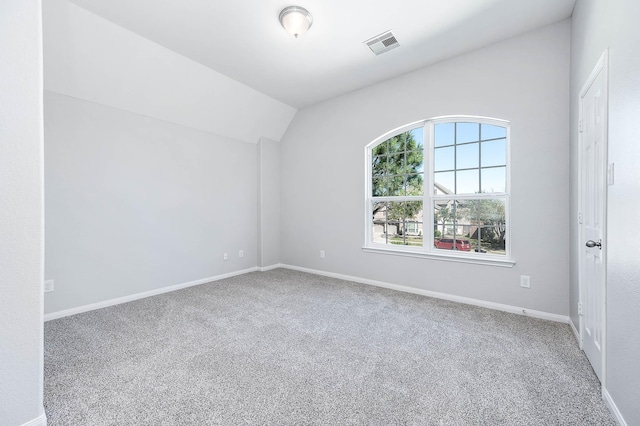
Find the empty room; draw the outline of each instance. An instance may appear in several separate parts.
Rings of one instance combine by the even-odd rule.
[[[640,114],[640,3],[632,0],[479,0],[375,2],[147,0],[4,0],[0,10],[0,426],[217,424],[640,425],[640,234],[634,225],[640,206],[640,145],[632,125]]]

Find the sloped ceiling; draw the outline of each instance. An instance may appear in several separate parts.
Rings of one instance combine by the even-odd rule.
[[[282,137],[295,113],[296,109],[169,49],[142,37],[65,0],[48,0],[43,3],[44,76],[44,90],[120,109],[156,119],[167,121],[232,139],[256,144],[261,137],[278,140]]]
[[[76,4],[119,25],[289,105],[299,108],[390,78],[530,30],[567,18],[571,15],[576,0],[396,0],[392,2],[376,0],[303,0],[293,3],[281,0],[71,0]],[[292,4],[307,8],[313,14],[314,22],[309,32],[299,39],[292,38],[281,27],[278,20],[279,11]],[[393,30],[401,47],[376,57],[362,42],[387,30]]]

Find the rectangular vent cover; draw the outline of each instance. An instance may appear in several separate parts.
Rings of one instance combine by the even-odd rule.
[[[371,50],[374,54],[379,55],[400,46],[396,38],[391,31],[387,31],[364,42]]]

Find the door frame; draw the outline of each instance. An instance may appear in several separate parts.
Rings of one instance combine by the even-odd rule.
[[[604,109],[604,137],[602,142],[603,150],[603,173],[605,181],[601,183],[604,187],[602,205],[602,239],[603,243],[602,252],[603,286],[601,290],[602,330],[601,387],[603,394],[606,390],[606,379],[607,375],[606,366],[607,332],[606,326],[607,322],[606,304],[607,272],[607,215],[608,181],[609,172],[608,157],[609,82],[608,73],[608,48],[603,53],[580,91],[578,101],[578,183],[578,239],[576,247],[578,258],[578,286],[579,290],[578,307],[583,306],[584,289],[583,270],[584,263],[582,252],[585,241],[582,223],[582,210],[584,198],[582,194],[583,180],[582,172],[584,159],[583,154],[584,139],[582,130],[583,122],[583,99],[601,72],[604,80],[604,91],[603,95]],[[579,329],[580,336],[579,343],[580,349],[583,349],[583,344],[585,333],[585,328],[582,311],[579,307]]]

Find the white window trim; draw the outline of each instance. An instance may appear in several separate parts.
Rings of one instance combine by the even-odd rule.
[[[459,115],[455,116],[442,116],[413,122],[385,133],[368,144],[365,148],[365,244],[362,248],[364,252],[423,258],[446,261],[506,267],[512,267],[516,262],[511,256],[511,230],[510,197],[511,192],[510,129],[510,122],[506,120],[475,116]],[[420,196],[375,197],[380,201],[423,201],[423,247],[407,246],[395,246],[373,242],[373,229],[371,225],[372,211],[372,148],[384,141],[398,134],[420,127],[424,127],[424,177],[423,181],[424,189],[424,195]],[[506,155],[506,189],[504,193],[477,194],[466,194],[441,196],[433,195],[434,163],[434,125],[447,122],[472,122],[506,127],[507,132]],[[486,254],[478,254],[434,249],[434,235],[432,231],[434,211],[430,207],[436,199],[480,199],[483,198],[492,199],[501,198],[505,199],[506,230],[506,255]]]

